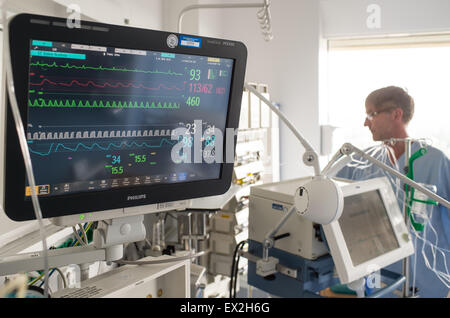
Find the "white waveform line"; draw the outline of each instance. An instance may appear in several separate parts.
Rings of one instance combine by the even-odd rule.
[[[93,131],[51,132],[44,132],[40,131],[31,133],[32,132],[28,132],[27,135],[28,140],[59,140],[82,139],[92,139],[113,138],[136,137],[170,137],[174,131],[170,129],[157,129],[155,130],[127,130],[97,131]]]

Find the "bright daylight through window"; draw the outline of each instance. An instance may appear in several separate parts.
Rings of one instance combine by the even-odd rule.
[[[432,145],[450,155],[450,127],[448,123],[450,102],[448,74],[450,74],[450,42],[445,45],[412,45],[401,47],[368,47],[360,46],[356,48],[330,48],[328,58],[328,88],[329,92],[328,107],[328,120],[331,125],[341,127],[339,137],[333,146],[336,150],[344,142],[350,142],[360,147],[365,148],[374,144],[369,131],[364,125],[365,113],[364,102],[367,95],[372,91],[379,88],[392,85],[405,88],[415,101],[415,112],[408,129],[410,137],[430,139]]]

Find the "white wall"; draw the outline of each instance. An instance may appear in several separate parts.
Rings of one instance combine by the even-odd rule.
[[[179,16],[182,10],[188,6],[198,4],[199,0],[163,0],[163,30],[170,32],[178,32],[178,22]],[[186,13],[183,18],[182,29],[183,33],[190,34],[198,34],[199,20],[199,14],[197,10],[193,10]]]
[[[18,13],[23,13],[21,12],[29,13],[47,15],[51,15],[60,16],[66,12],[63,7],[57,3],[51,0],[32,0],[34,1],[26,0],[9,0],[4,2],[4,6],[5,5],[9,12]]]
[[[156,29],[162,29],[163,13],[163,0],[80,0],[52,0],[66,7],[72,4],[76,4],[80,6],[81,12],[82,14],[100,22],[105,23],[121,25],[125,25],[125,19],[129,19],[129,26]]]
[[[206,9],[199,12],[199,34],[204,36],[219,37],[241,41],[248,47],[248,56],[246,76],[246,81],[268,84],[272,100],[281,103],[281,109],[318,152],[320,148],[319,123],[319,87],[318,83],[319,61],[319,3],[315,0],[272,0],[271,8],[272,24],[274,39],[269,42],[264,41],[256,16],[257,9],[224,9],[218,10]],[[281,123],[280,139],[281,153],[281,179],[292,178],[297,176],[312,175],[312,168],[304,166],[301,159],[304,149],[289,130]],[[205,3],[242,3],[242,1],[219,1],[201,0]],[[245,2],[263,3],[261,1],[247,0]]]
[[[323,17],[323,35],[327,38],[357,36],[396,34],[407,34],[437,32],[448,32],[450,29],[450,1],[446,0],[321,0],[321,13]],[[367,20],[370,14],[367,11],[368,6],[373,4],[379,5],[380,12],[380,28],[369,28],[367,25]]]

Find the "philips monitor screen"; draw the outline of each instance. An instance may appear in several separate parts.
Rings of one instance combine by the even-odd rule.
[[[226,148],[226,138],[236,139],[234,131],[238,124],[247,51],[243,43],[87,22],[78,29],[66,28],[64,19],[26,15],[19,15],[10,22],[10,48],[16,93],[33,167],[36,186],[44,217],[55,217],[87,211],[91,212],[222,194],[230,187],[233,163],[229,158],[235,147]],[[34,218],[30,198],[31,194],[10,109],[6,104],[7,120],[5,174],[5,211],[12,220],[25,220]]]

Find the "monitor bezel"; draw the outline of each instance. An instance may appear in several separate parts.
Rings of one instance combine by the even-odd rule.
[[[324,233],[341,283],[345,284],[366,276],[400,260],[414,253],[414,248],[408,231],[390,182],[386,177],[381,177],[368,180],[350,183],[341,187],[345,201],[345,197],[372,191],[378,191],[382,200],[391,226],[398,244],[398,247],[384,254],[366,261],[358,265],[354,266],[338,220],[323,226]]]
[[[234,132],[238,127],[247,56],[247,50],[244,44],[240,42],[196,36],[201,39],[201,48],[179,46],[172,48],[167,45],[168,35],[174,34],[179,37],[184,34],[81,21],[81,28],[66,28],[66,19],[28,14],[20,14],[9,20],[9,42],[16,95],[24,127],[27,122],[27,100],[30,40],[55,41],[124,48],[206,56],[233,59],[234,63],[226,124],[225,128],[232,128]],[[231,185],[234,162],[223,162],[221,166],[220,178],[215,179],[177,183],[144,185],[101,191],[77,193],[51,197],[39,196],[43,218],[57,217],[82,213],[117,209],[217,195],[225,193]],[[16,130],[9,104],[9,97],[5,94],[6,103],[5,162],[3,166],[4,172],[4,210],[8,217],[15,221],[23,221],[35,218],[30,198],[25,198],[25,168]],[[138,196],[142,199],[129,201],[129,198]],[[223,152],[224,158],[228,158],[225,146]],[[234,146],[238,137],[234,133]]]

